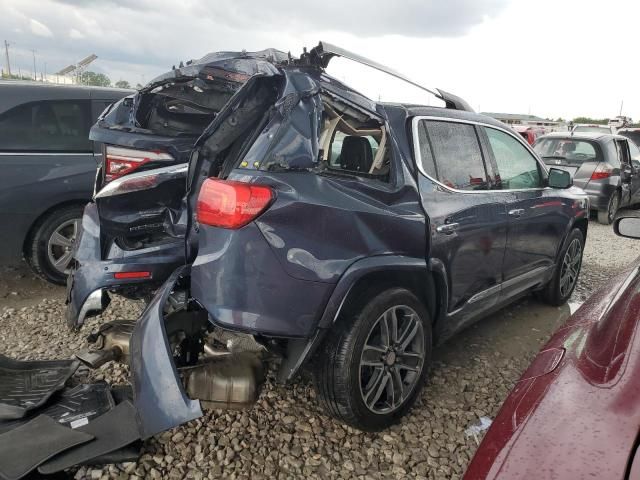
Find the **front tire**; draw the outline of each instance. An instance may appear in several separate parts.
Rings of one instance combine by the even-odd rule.
[[[584,249],[584,237],[580,229],[574,228],[567,238],[565,242],[559,258],[559,263],[556,265],[553,277],[541,293],[542,300],[553,306],[559,306],[565,304],[573,292],[577,283],[581,267],[582,258]]]
[[[71,205],[54,210],[38,222],[34,228],[30,243],[24,256],[34,272],[46,281],[63,286],[66,281],[66,270],[72,260],[73,248],[81,221],[84,207],[77,205]]]
[[[378,431],[395,423],[411,408],[425,381],[431,360],[432,344],[431,320],[425,307],[414,294],[403,288],[392,288],[379,292],[371,292],[352,304],[341,317],[335,332],[330,333],[322,349],[316,357],[314,374],[316,387],[321,403],[330,414],[339,420],[365,431]]]
[[[609,225],[612,223],[616,213],[619,208],[620,204],[620,192],[615,192],[609,200],[608,205],[606,211],[597,211],[597,218],[599,223],[605,225]]]

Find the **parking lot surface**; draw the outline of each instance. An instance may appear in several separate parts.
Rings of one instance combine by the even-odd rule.
[[[467,329],[436,350],[429,380],[416,406],[398,425],[379,433],[363,433],[345,426],[324,414],[317,404],[309,375],[304,375],[292,385],[281,386],[268,379],[257,402],[251,410],[237,411],[212,410],[200,419],[160,435],[146,442],[139,462],[102,467],[82,467],[69,473],[77,478],[267,478],[461,478],[481,436],[464,432],[484,417],[493,418],[506,395],[539,348],[560,323],[611,276],[640,255],[640,242],[615,236],[611,228],[590,222],[580,280],[569,304],[559,308],[543,305],[532,297],[528,297]],[[85,338],[99,323],[119,318],[137,318],[142,303],[115,298],[106,314],[88,321],[79,332],[69,332],[64,321],[64,289],[46,284],[33,276],[26,268],[4,268],[0,272],[0,353],[21,359],[67,358],[75,352],[87,346]],[[88,376],[93,379],[103,379],[116,383],[126,383],[127,367],[110,362]]]

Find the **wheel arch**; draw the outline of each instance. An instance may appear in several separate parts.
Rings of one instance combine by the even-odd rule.
[[[429,270],[425,260],[395,255],[371,257],[360,260],[352,265],[341,278],[336,287],[318,324],[318,328],[330,328],[339,321],[342,312],[366,292],[395,287],[404,287],[416,295],[423,303],[434,321],[437,315],[436,300],[436,284],[432,274]]]
[[[586,243],[588,228],[588,218],[580,218],[575,220],[570,231],[574,228],[578,228],[581,232],[583,236],[585,245]]]
[[[446,280],[437,272],[432,271],[424,259],[391,255],[364,258],[354,263],[341,277],[327,303],[314,334],[310,339],[290,339],[286,358],[282,363],[277,376],[280,382],[290,381],[324,341],[324,337],[339,321],[346,308],[350,308],[366,292],[395,287],[403,287],[414,293],[425,306],[431,317],[431,320],[435,325],[446,309]]]

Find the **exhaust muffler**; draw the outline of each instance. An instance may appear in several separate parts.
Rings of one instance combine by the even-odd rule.
[[[242,352],[225,355],[211,356],[198,365],[180,369],[186,392],[190,398],[199,400],[204,408],[221,409],[240,409],[250,407],[257,399],[260,387],[264,380],[264,373],[263,360],[254,352]]]
[[[97,331],[87,336],[88,343],[94,344],[97,348],[80,352],[76,356],[79,360],[92,369],[98,368],[105,363],[112,360],[124,363],[128,363],[130,354],[129,345],[130,339],[136,324],[136,320],[118,320],[102,324]]]
[[[264,364],[262,357],[265,349],[249,336],[223,332],[217,332],[217,343],[225,344],[226,348],[218,348],[209,343],[203,343],[203,355],[199,363],[195,365],[178,368],[186,392],[191,399],[198,399],[204,408],[239,409],[250,407],[257,399],[260,387],[264,381]],[[95,369],[112,360],[128,364],[130,355],[129,342],[136,324],[136,320],[116,320],[102,325],[86,339],[97,348],[77,353],[76,357],[88,367]]]

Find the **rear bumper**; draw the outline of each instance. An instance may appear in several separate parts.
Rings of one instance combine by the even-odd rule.
[[[68,278],[67,293],[67,322],[70,327],[76,328],[83,324],[87,317],[98,314],[105,309],[108,304],[107,291],[136,287],[147,287],[151,289],[163,283],[175,269],[184,264],[184,240],[178,239],[173,242],[133,251],[118,250],[110,258],[102,260],[101,234],[98,213],[95,204],[91,203],[85,207],[81,230],[75,254],[76,267]],[[121,272],[149,272],[148,278],[128,279],[115,279],[115,274]]]
[[[617,186],[609,183],[598,183],[594,181],[590,181],[585,187],[582,187],[589,198],[590,210],[607,210],[611,196],[616,190]]]
[[[199,417],[203,414],[199,400],[191,400],[186,394],[178,373],[168,341],[164,315],[164,305],[181,275],[188,274],[188,267],[182,267],[173,272],[158,291],[137,322],[130,341],[130,363],[134,402],[138,417],[138,428],[143,439]]]

